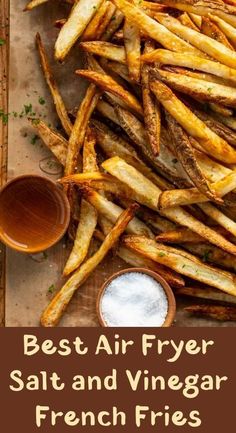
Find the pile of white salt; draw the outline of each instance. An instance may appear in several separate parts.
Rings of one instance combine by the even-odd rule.
[[[112,282],[107,286],[102,298],[101,299],[101,312],[105,321],[109,327],[159,327],[164,324],[168,310],[168,302],[166,294],[161,284],[149,275],[139,272],[128,272],[112,280]]]

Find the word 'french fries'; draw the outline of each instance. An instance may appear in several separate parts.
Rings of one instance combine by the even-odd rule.
[[[215,158],[226,163],[232,164],[236,162],[236,151],[224,140],[218,136],[211,130],[181,102],[170,89],[164,84],[156,80],[151,82],[151,89],[157,98],[166,109],[189,134],[198,140],[201,145],[210,155],[214,155]]]
[[[144,237],[134,236],[126,236],[123,240],[125,246],[145,256],[178,272],[183,275],[217,288],[236,297],[236,278],[233,274],[214,268],[202,263],[199,259],[182,250],[159,244],[152,240]]]
[[[72,7],[71,12],[66,23],[64,25],[60,31],[55,46],[55,58],[60,61],[63,61],[67,55],[74,44],[81,35],[101,4],[103,0],[89,0],[89,4],[87,0],[80,0]]]
[[[211,305],[191,305],[193,306],[186,307],[185,310],[189,313],[198,315],[216,320],[223,321],[236,321],[236,307],[231,306]]]
[[[113,247],[132,219],[139,205],[134,204],[128,209],[123,212],[122,213],[116,222],[115,226],[107,236],[97,252],[82,265],[71,277],[53,299],[42,315],[41,320],[42,326],[48,327],[52,327],[57,325],[63,313],[77,289],[85,282],[91,273],[105,257],[109,250]]]
[[[36,35],[36,46],[37,46],[43,71],[46,81],[52,95],[56,110],[63,127],[68,136],[70,136],[73,127],[68,115],[67,111],[60,93],[52,73],[47,56],[45,49],[43,45],[41,37],[38,32]]]

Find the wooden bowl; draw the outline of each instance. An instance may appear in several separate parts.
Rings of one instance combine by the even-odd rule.
[[[59,241],[65,233],[68,227],[70,219],[70,206],[66,195],[61,187],[47,178],[36,175],[24,175],[16,178],[7,183],[2,189],[0,193],[0,238],[2,242],[11,248],[21,252],[30,253],[40,252],[50,247]]]
[[[102,298],[107,287],[113,280],[122,275],[126,273],[138,272],[139,273],[145,274],[150,276],[154,279],[159,283],[160,283],[165,292],[167,298],[168,304],[168,310],[167,315],[165,321],[161,327],[169,327],[172,325],[175,318],[176,310],[176,303],[174,295],[172,290],[168,283],[158,274],[146,268],[129,268],[118,272],[114,274],[107,280],[105,282],[99,291],[96,305],[97,315],[101,326],[106,327],[110,326],[106,322],[103,316],[101,306],[102,302]]]

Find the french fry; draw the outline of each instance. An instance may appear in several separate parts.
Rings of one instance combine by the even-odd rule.
[[[158,242],[167,243],[179,244],[191,242],[193,243],[198,242],[203,242],[203,238],[189,229],[178,227],[178,229],[176,229],[168,231],[164,231],[156,236],[156,239]]]
[[[91,116],[97,104],[101,94],[95,85],[91,84],[88,88],[85,96],[79,108],[76,118],[69,140],[69,144],[66,164],[65,171],[65,175],[73,174],[76,170],[78,155],[80,150],[83,145],[85,137],[87,127]]]
[[[87,26],[84,31],[81,38],[82,41],[95,41],[95,40],[99,39],[99,28],[104,21],[106,17],[106,15],[110,5],[110,1],[104,0],[99,7],[96,12],[92,19]]]
[[[88,127],[84,143],[83,150],[83,172],[86,173],[95,172],[99,172],[99,168],[97,162],[97,158],[95,149],[96,141],[96,137],[94,131]]]
[[[214,14],[211,14],[209,15],[212,21],[215,22],[232,44],[235,49],[236,47],[236,29],[230,24],[225,21],[221,18],[213,15]]]
[[[193,29],[194,30],[199,32],[201,30],[198,27],[192,20],[188,13],[185,12],[178,18],[181,23],[186,26]]]
[[[153,99],[150,88],[149,83],[149,68],[147,65],[143,65],[141,74],[142,80],[142,92],[144,112],[144,121],[149,139],[150,144],[154,155],[157,156],[160,152],[160,144],[161,124],[161,120],[160,105],[156,103]],[[147,53],[152,51],[153,45],[151,42],[146,42],[145,47],[145,51],[143,51]]]
[[[226,36],[218,26],[208,18],[204,17],[202,17],[202,22],[201,29],[202,33],[216,40],[224,45],[230,49],[234,50],[233,46],[230,43]]]
[[[94,41],[90,42],[83,42],[79,44],[81,45],[82,49],[92,54],[104,57],[105,58],[124,64],[126,64],[126,55],[124,47],[116,45],[113,44],[109,42],[97,41]]]
[[[207,82],[181,74],[177,74],[161,70],[157,70],[162,81],[170,86],[176,90],[189,95],[195,97],[200,100],[205,101],[215,102],[224,105],[235,107],[236,105],[236,90],[234,87],[224,86],[211,82],[212,83]]]
[[[122,239],[125,246],[146,257],[170,268],[181,274],[201,282],[209,285],[209,286],[217,288],[231,295],[236,296],[236,278],[234,274],[206,265],[194,256],[182,250],[156,243],[154,240],[138,236],[127,236]]]
[[[119,28],[121,25],[124,19],[124,16],[122,12],[118,9],[116,9],[109,24],[106,29],[106,32],[102,35],[101,40],[107,41],[111,40],[112,37]]]
[[[210,263],[225,269],[235,272],[236,268],[236,261],[235,257],[229,254],[214,246],[201,242],[197,243],[193,243],[189,242],[184,245],[185,249],[192,254],[196,255],[205,262],[210,264]]]
[[[234,131],[236,131],[236,118],[234,117],[230,117],[220,116],[216,114],[215,113],[215,117],[218,121],[222,122],[225,125],[232,129]]]
[[[215,289],[208,287],[204,287],[198,286],[200,287],[181,287],[177,289],[175,289],[175,295],[178,296],[183,296],[199,298],[209,300],[229,303],[234,304],[236,303],[236,298],[233,296],[224,293],[217,289]]]
[[[228,6],[225,2],[210,2],[207,0],[201,0],[200,2],[196,2],[196,0],[181,1],[177,0],[160,0],[159,3],[171,7],[175,8],[179,10],[189,12],[191,15],[194,14],[202,16],[206,16],[210,13],[213,13],[233,25],[236,25],[235,8],[232,8],[232,6]]]
[[[30,11],[36,7],[37,7],[49,1],[47,0],[32,0],[25,6],[24,11]]]
[[[29,119],[29,120],[31,124],[37,132],[37,133],[43,141],[45,145],[49,148],[56,157],[60,163],[64,166],[66,162],[68,147],[68,141],[60,134],[56,131],[50,127],[44,122],[40,120]]]
[[[97,30],[96,34],[96,38],[100,40],[105,33],[106,35],[107,29],[111,21],[112,19],[113,21],[115,10],[116,12],[116,8],[114,5],[111,1],[108,1],[108,7],[105,15],[104,18],[100,24],[100,25]]]
[[[230,81],[236,85],[236,70],[227,66],[223,65],[211,60],[201,58],[193,55],[182,53],[176,53],[166,50],[158,49],[142,56],[142,61],[149,63],[159,62],[157,63],[172,65],[185,67],[201,71],[221,77],[227,80],[227,84],[229,85]],[[219,82],[219,84],[226,84],[224,81],[223,82]]]
[[[167,208],[172,206],[187,205],[197,203],[203,203],[208,201],[208,199],[205,195],[200,193],[196,188],[192,188],[190,189],[181,189],[166,191],[162,192],[159,201],[159,205],[161,209]],[[236,171],[232,171],[230,174],[211,185],[213,190],[221,197],[225,196],[230,192],[236,189]]]
[[[202,17],[193,13],[189,13],[189,15],[192,20],[199,29],[201,29],[202,23]]]
[[[187,135],[180,125],[176,122],[177,121],[166,112],[166,118],[173,140],[172,140],[176,155],[178,159],[181,163],[186,172],[192,181],[199,191],[211,200],[222,203],[222,201],[214,188],[211,187],[207,181],[197,161],[196,157],[189,140]],[[159,203],[160,207],[162,205]]]
[[[37,46],[43,71],[46,81],[51,93],[55,106],[58,116],[67,135],[70,136],[73,126],[69,118],[67,111],[60,93],[52,73],[47,56],[45,49],[43,45],[41,37],[38,32],[36,35],[36,46]]]
[[[113,79],[108,75],[100,73],[87,70],[77,70],[76,73],[80,76],[86,78],[93,83],[100,87],[103,91],[108,91],[124,100],[125,104],[129,106],[131,110],[142,116],[143,114],[143,110],[141,105],[137,99],[129,92],[123,88]]]
[[[231,306],[211,305],[192,305],[185,308],[185,310],[189,313],[201,316],[201,317],[205,317],[220,321],[236,321],[236,307]]]
[[[125,18],[124,27],[123,26],[124,42],[126,55],[128,70],[129,68],[129,74],[132,80],[136,82],[140,82],[141,72],[141,37],[139,27],[132,22],[129,21],[129,19]],[[131,0],[134,5],[138,4],[138,0]]]
[[[197,49],[191,46],[191,45],[172,33],[164,26],[163,26],[147,15],[143,10],[136,6],[130,3],[126,0],[113,0],[114,3],[122,12],[129,21],[134,23],[136,26],[150,37],[158,42],[166,48],[174,51],[178,51],[197,54],[203,57],[205,57],[204,53]]]
[[[103,196],[94,190],[86,186],[80,186],[80,190],[83,196],[87,201],[94,206],[98,213],[105,217],[114,224],[117,219],[121,214],[123,210],[121,207],[108,200]],[[137,218],[136,217],[127,225],[127,232],[133,234],[141,234],[154,239],[154,235],[147,225]]]
[[[118,118],[113,107],[110,104],[103,100],[100,100],[97,105],[97,111],[101,114],[106,118],[110,120],[114,123],[120,126]]]
[[[151,89],[157,98],[166,109],[189,134],[198,140],[202,147],[206,150],[208,154],[213,155],[217,160],[232,164],[236,162],[236,151],[228,145],[228,143],[217,135],[211,130],[196,116],[183,104],[165,84],[157,81],[151,83]]]
[[[102,4],[103,0],[90,0],[89,5],[87,0],[80,0],[75,3],[72,9],[67,21],[60,31],[55,46],[55,58],[59,61],[63,61],[68,54],[71,49],[78,39],[82,34],[88,24],[91,20],[95,14],[97,10]]]
[[[109,63],[108,61],[107,67],[113,72],[114,72],[124,79],[126,81],[131,84],[133,84],[133,82],[130,77],[128,69],[126,65],[116,62],[110,61]]]
[[[236,223],[230,218],[222,212],[217,208],[213,206],[209,203],[201,203],[203,204],[198,204],[198,205],[203,212],[231,233],[235,236],[236,236]]]
[[[195,149],[195,154],[202,171],[204,172],[204,174],[210,182],[216,182],[220,180],[228,175],[232,172],[232,170],[217,162],[210,158],[209,156],[202,152]]]
[[[71,277],[53,299],[42,315],[41,320],[42,327],[52,327],[58,324],[64,311],[68,305],[75,292],[87,279],[91,273],[105,257],[109,250],[113,247],[132,219],[138,207],[137,205],[132,205],[129,209],[125,210],[120,216],[116,222],[114,227],[107,236],[97,252],[82,265]]]
[[[194,47],[198,48],[211,57],[228,66],[236,69],[236,53],[221,43],[205,35],[187,27],[182,25],[178,20],[165,14],[158,13],[154,16],[158,21],[168,29],[180,37],[190,42]],[[235,18],[236,21],[236,15]]]

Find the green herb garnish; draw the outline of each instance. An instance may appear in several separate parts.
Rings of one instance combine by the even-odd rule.
[[[48,293],[53,293],[55,290],[55,286],[53,283],[48,289]]]

